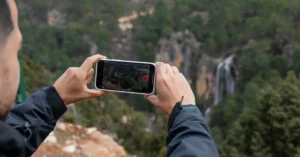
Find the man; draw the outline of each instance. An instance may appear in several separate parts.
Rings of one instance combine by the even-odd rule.
[[[28,97],[24,104],[17,105],[11,109],[11,105],[14,101],[17,92],[19,80],[19,64],[17,56],[22,42],[22,36],[18,26],[18,11],[14,0],[0,0],[0,120],[0,157],[23,157],[31,156],[54,128],[58,119],[63,115],[66,110],[66,105],[77,102],[84,99],[103,96],[106,92],[90,89],[87,86],[92,80],[94,73],[93,64],[106,57],[99,55],[92,56],[85,60],[83,64],[77,68],[70,68],[57,80],[53,86],[47,87],[39,91]],[[166,113],[170,115],[169,124],[169,134],[167,140],[168,147],[167,156],[181,157],[185,156],[189,157],[204,156],[214,157],[218,156],[217,150],[208,128],[199,110],[195,105],[195,97],[187,81],[178,69],[167,64],[161,63],[157,63],[157,89],[158,95],[144,96],[147,100]]]

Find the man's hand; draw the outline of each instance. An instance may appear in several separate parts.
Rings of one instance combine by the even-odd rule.
[[[84,99],[95,97],[99,97],[107,93],[107,92],[96,90],[94,89],[90,89],[86,86],[92,81],[94,74],[93,64],[103,59],[107,59],[105,58],[107,57],[99,55],[95,55],[86,59],[83,64],[79,67],[74,67],[70,68],[55,82],[54,86],[62,99],[66,105],[77,102]]]
[[[151,103],[162,110],[164,112],[169,115],[170,115],[173,109],[177,102],[181,101],[182,97],[184,97],[182,104],[185,105],[195,105],[195,97],[189,84],[185,77],[184,77],[182,73],[180,73],[176,67],[172,67],[168,64],[160,63],[156,63],[156,71],[157,69],[156,82],[157,96],[153,95],[148,95],[144,97]]]

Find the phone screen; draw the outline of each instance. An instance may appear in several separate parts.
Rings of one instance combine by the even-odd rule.
[[[96,86],[99,89],[105,89],[109,90],[127,92],[151,94],[154,88],[155,67],[153,64],[129,62],[115,61],[107,60],[103,60],[98,63],[97,71]]]

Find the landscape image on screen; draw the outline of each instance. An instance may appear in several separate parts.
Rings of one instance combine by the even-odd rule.
[[[103,77],[102,87],[105,89],[114,90],[118,90],[132,92],[136,92],[147,93],[148,91],[149,78],[150,70],[150,65],[121,62],[105,62],[104,64]]]

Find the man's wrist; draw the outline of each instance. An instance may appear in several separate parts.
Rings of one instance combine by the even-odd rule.
[[[181,105],[185,105],[183,106],[188,105],[196,105],[196,104],[195,100],[185,100],[183,97],[183,101],[182,99]]]
[[[61,116],[65,113],[67,109],[66,110],[66,106],[63,100],[62,99],[54,86],[50,86],[45,89],[45,91],[47,95],[47,100],[52,109],[55,119],[59,119],[60,117]]]
[[[201,113],[198,107],[194,104],[192,104],[182,105],[181,102],[178,102],[174,107],[171,113],[170,114],[168,122],[168,132],[172,127],[176,117],[182,112],[192,112],[190,113],[194,112],[197,113],[197,112]]]
[[[57,93],[60,97],[62,101],[63,101],[65,105],[69,105],[68,104],[67,100],[66,102],[67,98],[65,96],[65,95],[61,89],[60,91],[60,89],[55,83],[53,86],[55,89]]]
[[[177,102],[169,115],[168,126],[168,132],[170,130],[174,121],[176,117],[179,113],[182,108],[181,102]]]

